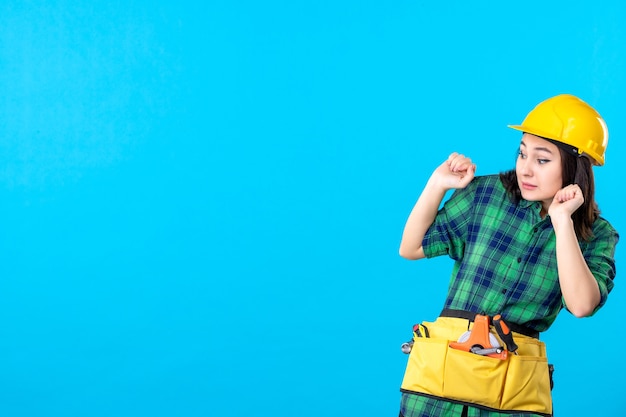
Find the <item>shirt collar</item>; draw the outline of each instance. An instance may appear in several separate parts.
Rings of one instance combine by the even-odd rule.
[[[539,208],[540,210],[540,205],[542,204],[538,201],[529,201],[522,198],[519,203],[519,206],[523,208],[529,208],[535,206]]]
[[[549,215],[547,215],[543,218],[541,218],[540,213],[542,209],[542,204],[538,201],[529,201],[524,199],[520,199],[519,205],[521,208],[528,209],[532,211],[534,220],[538,224],[549,220]]]

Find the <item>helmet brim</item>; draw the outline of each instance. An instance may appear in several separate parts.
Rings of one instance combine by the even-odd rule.
[[[526,127],[522,125],[508,125],[508,127],[522,132],[527,133],[547,139],[558,140],[558,139],[553,137],[547,132],[539,130],[535,128],[532,128]]]
[[[522,132],[527,133],[547,139],[553,140],[559,142],[559,140],[551,137],[547,132],[543,132],[539,130],[533,128],[529,128],[521,125],[507,125],[508,127]],[[605,161],[603,156],[596,153],[592,154],[583,152],[582,153],[588,156],[592,161],[594,165],[600,166],[604,165]]]

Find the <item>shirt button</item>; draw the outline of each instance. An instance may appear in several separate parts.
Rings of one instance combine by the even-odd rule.
[[[538,230],[538,229],[536,226],[534,229],[535,234],[537,232]]]
[[[504,294],[508,293],[507,292],[507,290],[506,289],[502,289],[501,293]]]
[[[522,259],[521,257],[518,257],[517,260],[518,263],[521,263]]]

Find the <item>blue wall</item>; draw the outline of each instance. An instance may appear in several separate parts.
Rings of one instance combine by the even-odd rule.
[[[622,1],[437,2],[295,1],[8,1],[0,5],[0,203],[0,414],[14,417],[237,416],[397,416],[400,383],[406,359],[399,349],[415,321],[435,318],[442,304],[452,262],[444,258],[413,263],[399,258],[397,248],[404,221],[428,175],[452,150],[468,154],[477,162],[479,175],[511,168],[519,135],[505,125],[520,122],[531,107],[548,96],[568,92],[584,98],[604,115],[611,133],[606,166],[597,169],[597,197],[604,214],[620,231],[624,231],[621,158],[625,151],[626,7]],[[565,312],[546,335],[551,363],[556,363],[555,409],[559,416],[622,416],[625,405],[622,380],[626,366],[618,357],[626,339],[620,325],[625,297],[622,272],[625,246],[619,246],[617,284],[606,307],[592,318],[576,320]]]

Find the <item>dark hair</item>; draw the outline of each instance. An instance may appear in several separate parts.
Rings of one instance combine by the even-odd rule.
[[[592,226],[595,221],[600,215],[600,211],[594,198],[595,194],[595,186],[591,160],[586,155],[573,155],[565,150],[561,147],[557,146],[561,157],[563,182],[562,187],[570,184],[576,184],[581,188],[585,202],[572,214],[572,218],[576,234],[579,241],[586,241],[593,237]],[[500,178],[509,195],[516,204],[523,198],[518,183],[515,169],[500,174]]]

